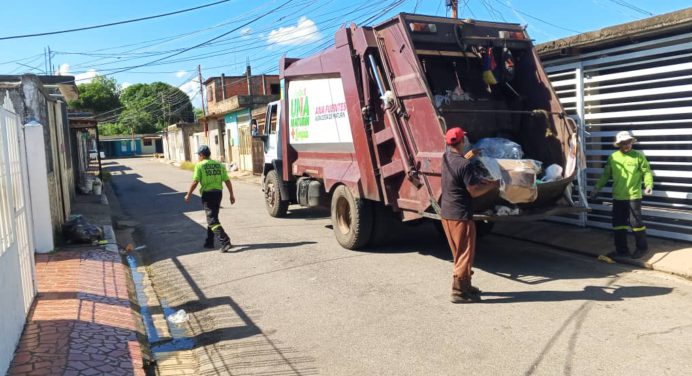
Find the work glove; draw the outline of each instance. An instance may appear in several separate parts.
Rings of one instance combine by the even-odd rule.
[[[651,187],[647,187],[646,189],[645,187],[644,194],[648,196],[653,194],[653,188]]]

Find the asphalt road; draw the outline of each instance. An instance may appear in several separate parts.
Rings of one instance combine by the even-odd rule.
[[[692,282],[661,273],[605,264],[590,258],[491,235],[479,241],[473,282],[484,291],[481,304],[453,305],[448,300],[451,287],[450,251],[431,225],[393,229],[396,243],[363,251],[346,251],[335,242],[327,213],[295,208],[286,219],[273,219],[266,214],[259,185],[234,182],[237,203],[231,207],[226,194],[220,220],[237,246],[232,254],[201,249],[205,234],[204,215],[198,198],[186,205],[183,198],[191,179],[191,173],[150,159],[106,160],[123,210],[140,225],[140,241],[146,242],[151,275],[160,298],[177,309],[184,308],[193,315],[188,328],[192,333],[200,374],[327,375],[692,375]]]

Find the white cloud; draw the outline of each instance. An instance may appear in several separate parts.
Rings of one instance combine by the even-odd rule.
[[[314,21],[311,20],[304,16],[298,20],[297,26],[281,27],[270,32],[267,38],[268,42],[272,44],[287,45],[301,45],[319,40],[322,36]]]
[[[187,75],[188,73],[188,72],[184,70],[181,70],[176,73],[176,77],[181,78]]]
[[[253,32],[252,28],[248,27],[246,27],[242,29],[240,33],[241,36],[247,36]]]
[[[60,75],[73,75],[77,84],[84,83],[90,83],[97,75],[98,77],[98,72],[94,69],[90,69],[85,72],[81,73],[75,74],[70,73],[70,65],[66,63],[61,64],[55,74]]]
[[[128,82],[122,82],[124,83],[120,84],[121,89],[123,89],[123,90],[130,86],[132,86],[132,83]]]
[[[196,77],[180,86],[179,89],[188,95],[192,99],[192,103],[194,107],[201,107],[201,97],[198,93],[200,86],[199,81]]]
[[[65,63],[66,64],[61,64],[55,72],[54,74],[57,75],[66,75],[69,73],[70,65]]]

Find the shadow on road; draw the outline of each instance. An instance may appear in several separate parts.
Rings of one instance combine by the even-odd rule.
[[[587,286],[581,291],[532,291],[508,292],[484,291],[483,296],[483,304],[535,302],[554,302],[578,300],[595,301],[621,301],[630,298],[641,298],[662,295],[670,293],[673,289],[669,288],[649,286],[625,286],[615,287],[593,286]]]
[[[251,316],[231,296],[207,297],[195,279],[181,262],[180,258],[186,255],[211,251],[201,248],[206,234],[206,223],[199,223],[190,218],[190,213],[202,210],[201,200],[196,196],[188,205],[184,201],[184,193],[174,190],[163,184],[145,182],[127,166],[117,164],[109,166],[109,171],[119,171],[112,176],[113,189],[119,200],[123,211],[130,219],[142,224],[134,234],[139,242],[147,245],[147,252],[141,255],[146,264],[151,266],[155,264],[153,279],[161,299],[170,299],[171,304],[157,307],[149,307],[151,311],[164,313],[184,309],[191,315],[186,325],[192,336],[158,344],[152,348],[160,352],[195,350],[198,366],[205,369],[199,374],[236,374],[239,360],[249,369],[269,369],[267,374],[296,375],[307,375],[318,374],[313,358],[300,354],[299,350],[277,343],[255,323]],[[297,247],[316,242],[306,242],[250,244],[238,246],[238,252]],[[245,351],[245,347],[257,349],[261,357]],[[236,358],[232,363],[227,362],[230,357]]]
[[[299,247],[305,245],[315,244],[318,242],[310,241],[300,241],[302,242],[282,243],[262,243],[233,245],[235,247],[226,253],[239,253],[248,251],[259,250],[270,250],[275,249],[286,248]]]
[[[634,268],[620,264],[610,265],[589,260],[584,256],[568,256],[562,252],[550,252],[548,247],[506,238],[490,234],[477,239],[477,247],[474,264],[474,268],[527,285],[537,285],[555,280],[574,279],[608,278]],[[409,253],[414,252],[448,261],[453,259],[445,236],[437,231],[430,221],[422,221],[412,225],[402,224],[391,224],[385,241],[357,252],[380,253]]]

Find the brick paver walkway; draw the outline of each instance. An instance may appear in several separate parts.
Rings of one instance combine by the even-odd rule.
[[[134,320],[129,305],[125,270],[119,255],[101,250],[65,251],[44,255],[36,255],[36,269],[39,294],[36,298],[9,371],[8,375],[144,375],[140,347],[136,338]]]

